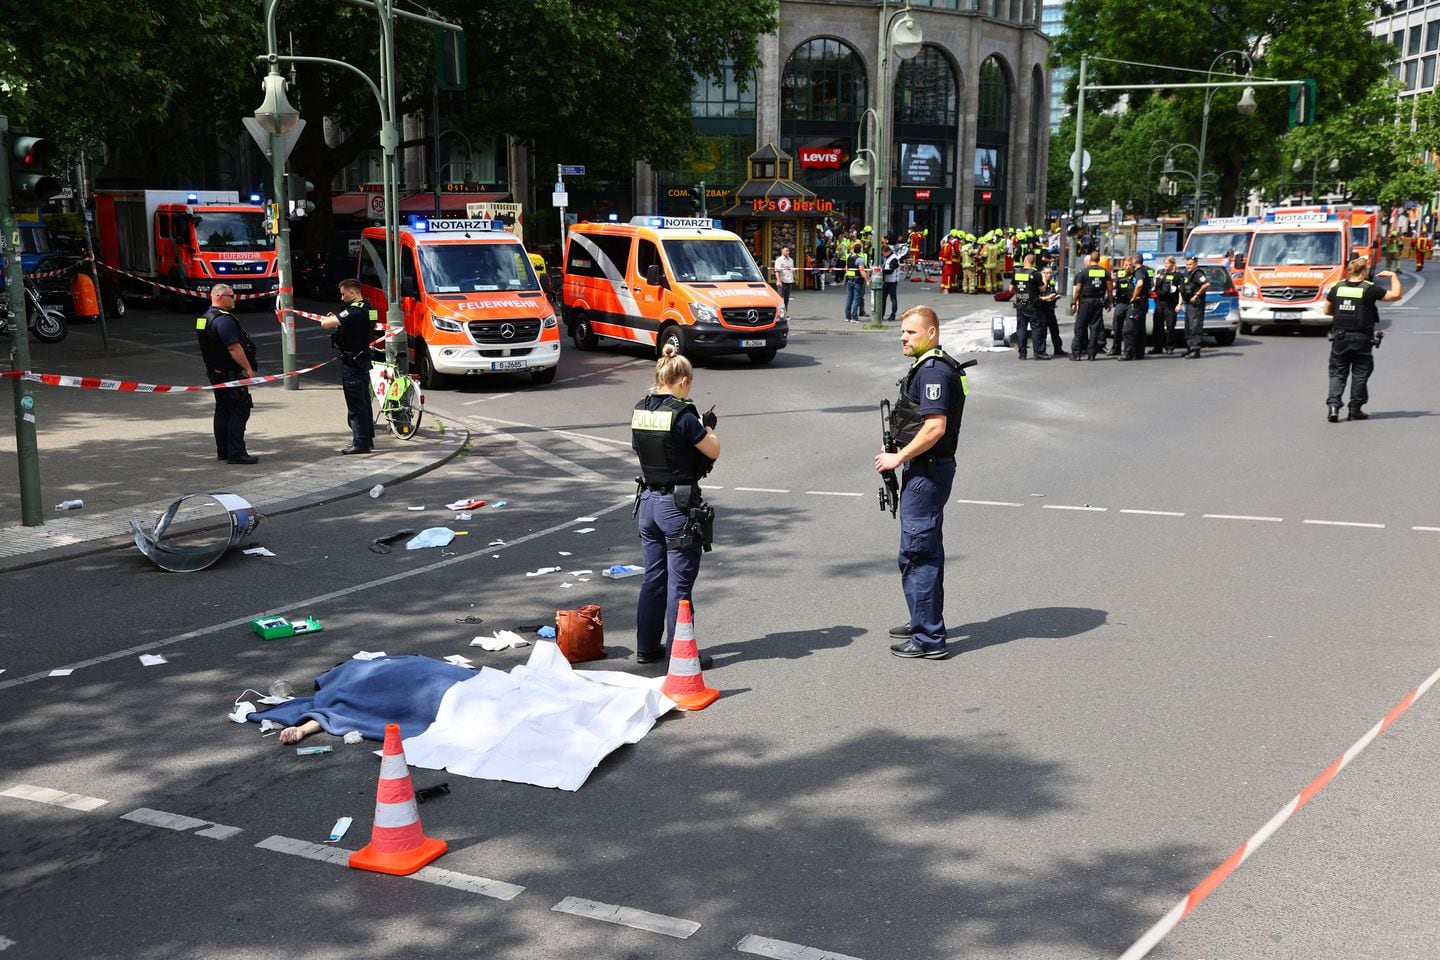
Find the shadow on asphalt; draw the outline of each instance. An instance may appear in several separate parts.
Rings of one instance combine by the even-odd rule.
[[[1388,411],[1370,412],[1368,420],[1384,419],[1421,418],[1421,417],[1438,416],[1434,411],[1405,411]]]
[[[970,652],[1023,639],[1060,639],[1074,637],[1093,630],[1105,624],[1108,616],[1106,611],[1089,608],[1067,607],[1046,607],[1020,611],[981,622],[971,623],[950,629],[948,637],[969,637],[970,639],[953,644],[961,653]]]
[[[742,660],[782,659],[798,660],[818,651],[845,647],[866,632],[860,627],[845,625],[773,633],[753,639],[704,646],[704,652],[716,657],[717,667]]]

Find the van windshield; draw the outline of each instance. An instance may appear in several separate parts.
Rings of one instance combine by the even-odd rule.
[[[1341,250],[1341,234],[1337,232],[1297,232],[1293,233],[1260,233],[1255,237],[1249,263],[1254,266],[1300,265],[1333,265],[1342,263],[1345,259]]]
[[[1192,233],[1184,252],[1184,256],[1195,256],[1202,259],[1214,259],[1223,258],[1229,252],[1243,257],[1251,244],[1252,231],[1202,232],[1198,230]]]
[[[203,251],[252,251],[271,250],[274,245],[274,238],[266,232],[264,215],[259,212],[207,212],[193,217],[196,240]]]
[[[668,239],[663,242],[666,256],[678,282],[727,282],[736,281],[763,282],[763,278],[744,244],[737,239]]]
[[[538,291],[540,286],[523,246],[518,243],[476,243],[464,244],[449,243],[419,245],[420,262],[426,291],[430,293],[519,291]]]

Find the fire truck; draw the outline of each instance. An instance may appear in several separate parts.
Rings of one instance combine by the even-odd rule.
[[[259,195],[251,195],[245,204],[235,191],[138,190],[134,191],[97,191],[95,198],[99,262],[119,273],[128,289],[184,306],[206,298],[216,282],[226,282],[240,295],[273,292],[278,282],[274,236],[267,230]],[[159,283],[188,293],[154,287]]]

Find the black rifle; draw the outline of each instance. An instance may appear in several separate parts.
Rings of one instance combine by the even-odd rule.
[[[892,469],[881,471],[883,485],[878,491],[878,500],[882,512],[888,508],[893,518],[897,516],[900,489],[898,478],[895,471]],[[884,452],[893,453],[898,451],[890,425],[891,407],[889,400],[882,400],[880,407],[882,423],[882,445]]]

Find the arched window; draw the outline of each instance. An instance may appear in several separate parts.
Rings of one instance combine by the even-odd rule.
[[[981,65],[978,81],[978,107],[977,126],[980,130],[1003,131],[1008,135],[1010,120],[1010,88],[1005,69],[993,55]]]
[[[782,106],[782,120],[855,122],[865,109],[868,95],[866,70],[860,56],[851,46],[835,39],[820,38],[805,42],[795,49],[786,64],[781,84]]]
[[[1043,70],[1037,65],[1032,72],[1030,103],[1030,115],[1028,136],[1030,144],[1029,167],[1027,181],[1027,193],[1031,199],[1027,200],[1026,220],[1030,222],[1036,222],[1039,211],[1034,204],[1038,204],[1038,191],[1042,174],[1040,145],[1047,117],[1045,106],[1047,89]]]
[[[939,47],[926,43],[914,59],[902,62],[896,79],[894,110],[897,123],[954,127],[957,122],[958,88],[955,71],[949,59]]]
[[[977,81],[978,103],[973,174],[975,195],[973,231],[982,232],[1005,225],[1007,201],[1012,86],[1007,68],[997,57],[991,56],[980,65]]]

